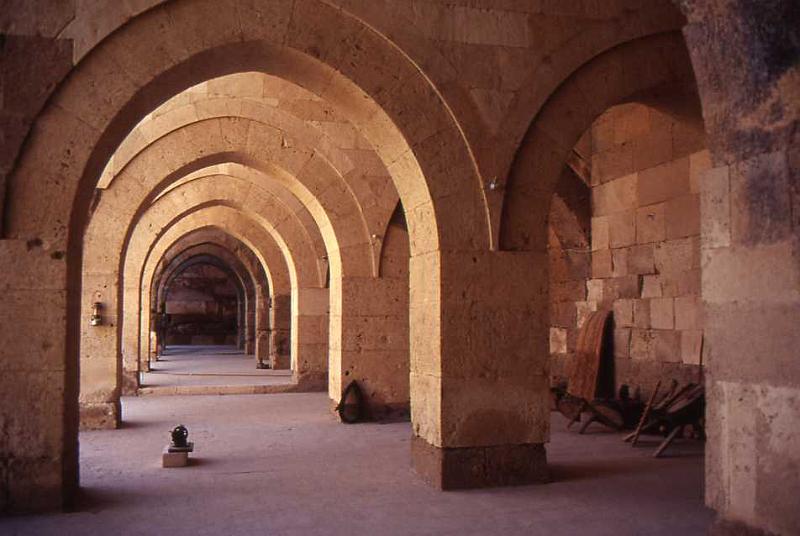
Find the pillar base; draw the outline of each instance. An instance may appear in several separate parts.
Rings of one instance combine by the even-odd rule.
[[[136,396],[139,386],[139,372],[134,370],[122,370],[121,392],[122,396]]]
[[[289,355],[274,355],[270,357],[270,363],[273,369],[278,370],[286,370],[290,369],[291,363],[291,359]]]
[[[86,403],[82,402],[79,404],[80,426],[80,430],[91,430],[114,429],[118,428],[120,423],[120,406],[119,402]]]
[[[413,436],[411,444],[412,464],[417,473],[429,484],[441,490],[452,490],[545,483],[549,480],[544,444],[503,445],[484,447],[440,448],[433,446],[423,439]]]
[[[326,372],[306,372],[299,375],[296,370],[293,375],[293,379],[297,386],[298,391],[310,392],[327,391],[327,386],[328,378]]]
[[[719,518],[717,518],[712,524],[708,532],[709,536],[777,536],[772,533],[751,527],[741,522],[726,520]]]

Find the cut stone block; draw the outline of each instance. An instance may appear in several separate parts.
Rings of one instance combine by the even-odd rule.
[[[650,300],[634,300],[634,327],[645,329],[650,328]]]
[[[613,270],[612,259],[612,251],[607,249],[605,250],[594,251],[592,254],[592,277],[595,279],[607,278],[612,277]]]
[[[641,295],[642,298],[656,298],[662,296],[662,289],[659,275],[644,275],[643,280]]]
[[[603,281],[601,280],[594,279],[586,282],[587,292],[587,301],[601,302],[603,299]]]
[[[681,332],[670,330],[652,330],[653,344],[652,349],[656,360],[660,362],[681,362]]]
[[[636,241],[636,212],[632,209],[626,211],[612,214],[608,216],[609,245],[613,248],[618,248],[633,245]]]
[[[633,329],[631,332],[629,354],[631,358],[644,360],[649,359],[653,359],[652,338],[652,332],[644,329]]]
[[[656,329],[666,329],[670,330],[674,328],[674,300],[671,298],[657,298],[650,301],[650,316],[651,326]]]
[[[592,249],[593,251],[605,249],[609,248],[609,224],[608,217],[604,216],[600,217],[592,217],[591,222],[591,235]]]
[[[633,325],[633,300],[625,299],[614,301],[613,308],[615,326],[619,328],[622,327],[629,327]]]
[[[707,149],[690,155],[690,188],[693,193],[699,193],[701,190],[702,178],[702,174],[712,167],[710,153]]]
[[[615,329],[613,338],[614,350],[614,354],[616,358],[629,358],[629,350],[631,335],[631,328],[624,328],[622,329]]]
[[[673,199],[667,202],[665,208],[665,218],[667,239],[671,239],[699,235],[700,233],[700,199],[698,194],[690,194]]]
[[[675,328],[681,330],[695,330],[702,327],[702,305],[699,299],[695,296],[685,296],[675,298]]]
[[[558,328],[550,327],[550,353],[563,354],[567,352],[567,330],[563,328]]]
[[[167,468],[184,467],[188,465],[188,452],[170,452],[169,447],[165,447],[162,456],[162,467]]]
[[[611,249],[612,255],[612,277],[620,277],[628,275],[628,260],[629,248]]]
[[[702,344],[703,338],[703,332],[699,330],[689,330],[681,332],[681,355],[683,363],[699,365],[701,362]]]
[[[637,209],[636,215],[636,243],[643,244],[665,240],[666,235],[665,218],[665,203],[660,203]]]
[[[642,171],[638,175],[637,189],[640,205],[647,205],[661,202],[690,193],[689,168],[689,158],[685,157]]]
[[[592,203],[594,214],[601,216],[621,212],[635,208],[636,204],[636,174],[624,176],[594,188],[592,192]]]
[[[655,270],[654,249],[652,244],[646,244],[629,248],[627,259],[627,269],[629,274],[653,274]]]

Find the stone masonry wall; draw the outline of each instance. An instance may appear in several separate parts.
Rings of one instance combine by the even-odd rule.
[[[697,381],[703,346],[703,319],[700,295],[700,225],[699,174],[710,167],[709,156],[705,149],[702,122],[667,113],[655,107],[634,103],[611,108],[594,122],[591,129],[591,264],[584,289],[576,278],[560,284],[567,290],[551,295],[551,311],[564,310],[564,296],[577,296],[574,305],[575,327],[564,327],[564,319],[552,313],[551,350],[556,363],[573,353],[579,328],[590,311],[604,308],[613,309],[616,387],[626,383],[648,394],[658,379],[676,379],[680,382]],[[564,372],[563,359],[553,369]]]

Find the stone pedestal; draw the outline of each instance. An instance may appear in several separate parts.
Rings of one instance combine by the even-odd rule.
[[[193,451],[193,443],[189,441],[187,447],[175,447],[168,445],[164,448],[162,455],[162,467],[166,468],[183,467],[187,466],[189,463],[189,453]]]

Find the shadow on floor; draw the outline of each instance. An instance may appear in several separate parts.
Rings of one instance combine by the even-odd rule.
[[[96,514],[103,511],[116,507],[123,506],[135,501],[139,498],[134,494],[114,488],[94,488],[81,486],[72,505],[64,510],[69,513],[79,513],[79,512]]]

